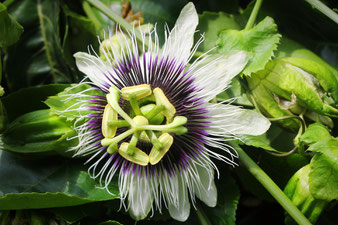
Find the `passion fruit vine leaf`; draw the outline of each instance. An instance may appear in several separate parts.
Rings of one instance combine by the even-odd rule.
[[[117,183],[112,182],[109,191],[116,195],[108,194],[107,190],[98,188],[100,186],[98,182],[91,178],[87,172],[83,163],[75,160],[65,160],[61,158],[46,159],[21,159],[17,158],[12,154],[4,151],[0,151],[0,182],[0,210],[26,209],[41,208],[63,207],[70,206],[79,205],[91,202],[110,200],[114,199],[118,197],[118,190]]]
[[[277,45],[281,36],[281,35],[277,33],[277,26],[272,18],[266,17],[265,19],[252,28],[247,30],[245,29],[240,31],[227,29],[220,32],[218,40],[217,39],[218,52],[223,53],[231,51],[239,50],[243,50],[248,52],[250,58],[248,63],[244,70],[243,69],[243,74],[248,76],[252,73],[264,68],[267,62],[271,59],[273,55],[273,51],[277,49]]]
[[[9,15],[7,11],[7,7],[0,3],[0,28],[1,26],[0,33],[0,48],[3,48],[11,45],[18,41],[23,31],[23,27],[11,16]]]
[[[332,139],[320,141],[310,146],[309,151],[317,152],[315,156],[312,159],[310,164],[311,166],[311,170],[309,176],[310,192],[315,198],[330,201],[335,199],[338,200],[338,145],[338,138],[330,138]]]

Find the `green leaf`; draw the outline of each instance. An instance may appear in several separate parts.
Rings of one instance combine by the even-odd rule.
[[[25,88],[11,94],[3,98],[2,97],[2,101],[6,111],[6,115],[9,122],[13,121],[13,120],[19,116],[32,111],[49,108],[43,103],[47,98],[49,96],[55,95],[64,90],[65,88],[71,86],[68,84],[51,84],[49,85],[44,85],[36,87]]]
[[[214,13],[216,12],[208,12],[204,11],[203,14],[199,15],[199,23],[197,28],[198,32],[195,39],[199,38],[201,34],[205,34],[204,35],[205,40],[201,43],[198,49],[203,52],[207,51],[216,46],[217,37],[220,30],[229,29],[239,30],[241,28],[240,27],[236,22],[233,15],[222,12]],[[214,52],[215,50],[211,51]]]
[[[54,113],[62,117],[66,117],[68,121],[69,120],[73,120],[81,115],[85,115],[89,113],[91,113],[91,111],[84,112],[84,111],[79,112],[79,110],[78,110],[81,106],[84,107],[86,103],[81,103],[81,101],[85,100],[89,100],[92,98],[90,97],[79,97],[66,100],[71,95],[77,94],[81,92],[82,94],[89,95],[98,95],[105,96],[103,92],[95,90],[93,90],[91,86],[87,84],[82,84],[80,85],[72,85],[71,87],[67,88],[62,92],[61,92],[56,96],[52,96],[48,98],[45,102],[51,109]]]
[[[103,222],[96,225],[122,225],[122,224],[114,220],[110,220]]]
[[[278,151],[277,150],[270,146],[270,141],[267,136],[268,135],[264,134],[262,135],[257,136],[249,135],[240,135],[239,137],[243,144],[256,147],[258,148],[262,148],[266,150],[278,153],[282,153]]]
[[[320,123],[312,123],[314,124],[310,124],[309,126],[300,138],[300,141],[307,145],[311,145],[317,142],[324,140],[331,139],[332,137],[329,132],[328,128]]]
[[[292,149],[293,145],[292,144],[292,139],[295,135],[280,128],[279,126],[273,124],[270,128],[265,134],[257,136],[249,135],[241,135],[237,136],[240,138],[241,143],[238,144],[244,144],[248,146],[252,146],[257,148],[261,148],[265,150],[281,154],[287,152],[287,151]]]
[[[85,17],[80,15],[69,9],[69,7],[64,3],[62,6],[62,12],[65,18],[65,30],[63,38],[62,49],[67,64],[72,68],[72,72],[76,74],[76,79],[79,79],[79,72],[75,63],[73,55],[77,52],[81,51],[82,52],[88,52],[88,46],[91,45],[95,51],[98,51],[99,47],[97,36],[98,34],[94,25],[92,21]]]
[[[99,221],[104,221],[104,219],[107,215],[107,208],[103,205],[108,202],[93,202],[95,203],[90,203],[82,205],[66,207],[52,208],[47,211],[55,214],[55,216],[61,220],[66,222],[68,224],[73,224],[78,221],[85,221],[89,219],[87,218],[99,218],[98,222]],[[109,201],[112,202],[116,202],[114,201]],[[118,201],[117,204],[119,204]]]
[[[330,138],[332,139],[320,141],[310,146],[311,147],[307,150],[317,152],[310,162],[311,168],[309,177],[310,189],[311,194],[316,198],[325,200],[330,201],[335,199],[338,200],[338,142],[338,138]]]
[[[225,30],[220,32],[219,37],[217,43],[218,47],[218,52],[222,53],[237,50],[242,50],[247,51],[250,57],[249,62],[243,71],[244,75],[250,75],[250,74],[259,70],[264,69],[266,63],[270,60],[273,55],[273,51],[277,49],[277,45],[281,36],[277,32],[277,27],[272,18],[267,17],[251,29],[238,31],[239,30]]]
[[[207,207],[204,204],[202,208],[206,216],[212,225],[235,225],[236,218],[236,214],[237,206],[239,201],[240,195],[239,189],[233,178],[230,175],[222,174],[222,178],[220,182],[217,183],[218,197],[217,204],[215,208]]]
[[[60,159],[55,157],[47,159],[48,158],[33,160],[16,158],[13,154],[4,151],[0,151],[0,210],[26,209],[60,207],[80,205],[91,202],[110,200],[114,199],[118,197],[118,192],[117,181],[113,181],[110,186],[110,190],[114,195],[109,194],[105,189],[98,188],[100,184],[89,176],[81,161],[66,159]]]
[[[7,7],[1,3],[0,4],[0,49],[11,45],[18,41],[23,31],[23,27],[10,15],[9,15],[7,11]]]
[[[25,29],[21,39],[14,45],[8,48],[5,64],[8,86],[11,91],[17,90],[21,88],[42,84],[55,83],[69,83],[75,81],[74,74],[70,72],[69,68],[66,63],[63,55],[60,35],[60,0],[53,1],[43,0],[24,0],[11,4],[7,9]]]

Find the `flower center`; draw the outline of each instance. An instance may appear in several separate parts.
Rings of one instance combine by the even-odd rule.
[[[187,118],[183,116],[175,116],[176,110],[162,90],[158,87],[152,90],[149,84],[142,84],[123,88],[120,90],[114,86],[110,87],[109,92],[106,96],[108,103],[105,108],[102,120],[102,133],[105,138],[100,141],[103,146],[108,146],[107,151],[110,155],[117,151],[124,158],[134,163],[145,166],[149,163],[153,165],[157,164],[165,155],[169,150],[173,143],[173,136],[169,133],[174,133],[178,135],[186,134],[187,130],[183,125],[187,123]],[[151,143],[153,147],[150,152],[149,155],[137,147],[137,144],[140,140]],[[120,107],[119,102],[121,96],[127,102],[126,107],[126,111]],[[128,127],[129,129],[122,133],[116,136],[116,132],[119,127]],[[131,136],[130,142],[119,143],[123,140]],[[118,115],[124,119],[118,120]]]

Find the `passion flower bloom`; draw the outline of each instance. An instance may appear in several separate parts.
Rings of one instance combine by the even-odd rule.
[[[218,94],[227,88],[231,79],[243,69],[247,62],[246,52],[236,52],[226,55],[217,55],[201,57],[190,64],[191,59],[198,46],[194,44],[194,36],[198,18],[194,5],[190,2],[183,9],[173,29],[167,33],[164,45],[160,48],[156,31],[152,31],[148,38],[148,49],[145,48],[146,34],[142,33],[143,43],[137,43],[135,34],[122,34],[124,38],[120,40],[120,49],[110,42],[110,49],[101,49],[105,58],[81,52],[75,54],[77,67],[88,77],[93,88],[102,94],[90,95],[85,91],[70,97],[88,99],[81,101],[80,113],[85,112],[79,121],[85,119],[85,123],[74,123],[78,134],[79,144],[73,148],[76,156],[91,156],[88,161],[90,174],[95,178],[99,178],[102,185],[108,189],[113,178],[117,175],[121,201],[132,217],[138,220],[146,217],[152,208],[161,211],[163,207],[168,208],[171,217],[184,222],[190,214],[190,199],[194,204],[196,196],[211,208],[217,204],[217,192],[214,181],[214,173],[217,169],[211,159],[214,158],[235,166],[234,158],[238,156],[226,142],[240,134],[258,135],[264,133],[270,125],[269,121],[258,113],[227,104],[208,103]]]

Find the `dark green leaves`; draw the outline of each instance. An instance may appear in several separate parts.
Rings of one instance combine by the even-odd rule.
[[[0,49],[11,45],[18,41],[22,32],[23,32],[23,28],[13,17],[8,14],[6,6],[4,6],[1,2],[0,4]]]
[[[245,68],[243,72],[245,75],[249,75],[253,72],[263,69],[266,63],[270,60],[273,55],[273,51],[277,49],[277,45],[281,36],[277,32],[277,27],[272,18],[267,17],[251,29],[238,31],[239,30],[225,30],[220,32],[218,42],[217,40],[218,50],[221,53],[236,50],[243,50],[248,52],[250,58],[249,62]]]
[[[19,42],[8,49],[8,54],[6,64],[6,71],[8,86],[11,91],[21,88],[40,84],[55,83],[67,83],[72,82],[74,78],[68,67],[63,55],[61,39],[61,31],[59,26],[60,18],[60,3],[58,0],[54,1],[40,0],[33,1],[29,0],[21,0],[23,1],[13,3],[8,7],[8,11],[22,24],[25,30]]]
[[[99,189],[100,185],[94,179],[90,178],[86,170],[81,161],[60,159],[56,158],[40,159],[33,160],[16,158],[10,153],[0,151],[0,210],[13,209],[43,208],[60,207],[78,205],[96,201],[102,201],[114,199],[118,197],[117,184],[113,181],[110,186],[110,190],[114,195],[109,194],[105,189]]]
[[[47,109],[48,107],[43,103],[47,98],[49,96],[55,95],[64,90],[65,88],[71,86],[67,84],[51,84],[49,85],[44,85],[36,87],[25,88],[11,94],[3,98],[2,99],[6,112],[7,118],[9,122],[13,121],[16,118],[21,115],[34,111],[34,110]]]
[[[222,174],[223,178],[221,182],[219,182],[217,186],[218,194],[218,199],[217,206],[214,208],[206,207],[202,207],[205,214],[210,221],[212,225],[235,225],[236,218],[236,214],[237,206],[239,201],[240,195],[238,187],[233,178],[226,174]]]

